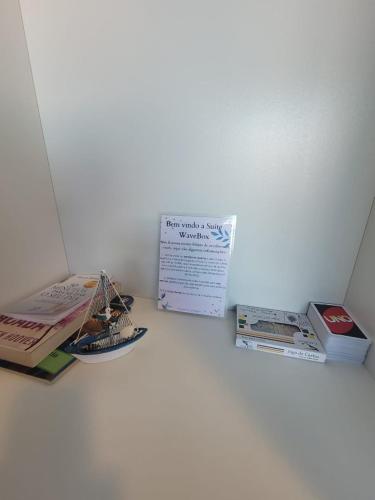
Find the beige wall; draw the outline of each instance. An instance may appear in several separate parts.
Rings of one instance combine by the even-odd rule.
[[[350,309],[358,318],[371,336],[375,343],[375,203],[374,203],[354,270],[346,298],[346,304]],[[374,344],[370,349],[366,362],[366,366],[375,377],[375,349]]]
[[[20,11],[18,2],[14,0],[2,0],[0,7],[0,66],[1,70],[0,87],[0,307],[65,276],[68,271],[60,229],[36,99]]]

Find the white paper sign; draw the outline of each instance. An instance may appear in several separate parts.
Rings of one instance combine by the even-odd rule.
[[[161,220],[158,308],[161,309],[213,316],[224,317],[229,262],[234,240],[236,216],[218,218],[212,217],[172,216],[162,215]]]

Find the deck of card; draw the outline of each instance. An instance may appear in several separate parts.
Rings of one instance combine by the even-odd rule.
[[[307,315],[322,343],[326,351],[328,360],[353,362],[356,363],[363,363],[371,342],[366,333],[357,324],[349,313],[343,306],[339,305],[316,303],[310,303]]]

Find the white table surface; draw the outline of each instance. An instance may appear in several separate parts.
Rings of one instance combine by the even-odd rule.
[[[139,326],[147,326],[151,330],[132,353],[115,361],[93,365],[79,363],[54,384],[49,386],[5,371],[0,372],[1,401],[0,422],[0,500],[209,500],[266,499],[305,500],[373,500],[375,496],[375,381],[363,367],[334,364],[320,364],[234,348],[234,319],[231,313],[225,321],[157,311],[153,301],[138,298],[134,316]]]

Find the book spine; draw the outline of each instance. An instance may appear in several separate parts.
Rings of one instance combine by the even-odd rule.
[[[236,346],[242,348],[272,353],[294,358],[301,359],[318,362],[322,363],[326,361],[326,354],[322,352],[313,351],[309,351],[295,347],[283,346],[266,342],[261,341],[258,339],[253,339],[246,336],[240,335],[236,335]]]

